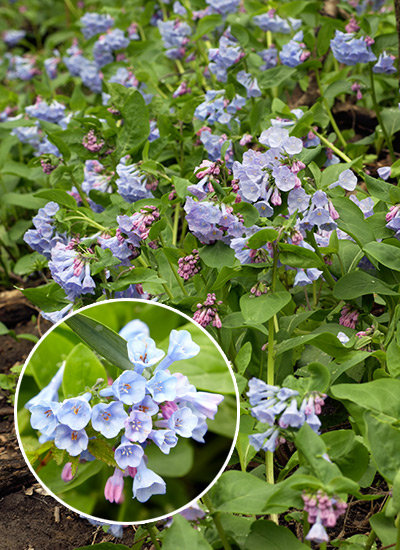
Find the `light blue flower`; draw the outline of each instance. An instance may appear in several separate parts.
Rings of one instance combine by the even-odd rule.
[[[61,405],[60,403],[52,401],[43,401],[39,404],[37,404],[30,407],[31,418],[30,419],[31,426],[36,430],[40,430],[43,434],[48,435],[52,434],[59,423],[57,419],[56,414]]]
[[[89,439],[84,429],[78,430],[74,430],[63,424],[57,426],[55,433],[55,446],[59,449],[63,449],[67,451],[71,456],[78,456],[81,452],[86,450],[88,446]]]
[[[217,413],[219,404],[224,400],[224,396],[215,393],[203,392],[196,392],[198,391],[185,394],[182,399],[190,403],[202,414],[206,417],[213,420],[216,413]]]
[[[140,411],[133,410],[125,421],[124,423],[125,427],[125,434],[126,438],[133,442],[141,443],[145,441],[150,433],[152,429],[152,421],[151,417]]]
[[[130,440],[123,436],[121,440],[121,444],[115,449],[114,457],[117,464],[120,468],[124,470],[128,467],[137,467],[141,462],[144,455],[144,450],[140,445],[132,443]]]
[[[178,331],[173,329],[170,334],[169,341],[169,345],[167,355],[154,371],[156,373],[169,367],[173,362],[177,361],[190,359],[198,355],[200,351],[200,346],[194,342],[193,342],[191,334],[186,330],[182,330]]]
[[[151,394],[154,400],[158,403],[165,401],[172,401],[175,399],[176,395],[177,378],[167,372],[163,371],[158,371],[150,380],[147,384],[147,389]]]
[[[149,500],[150,497],[157,494],[166,494],[166,484],[162,478],[154,472],[146,467],[144,460],[142,460],[141,464],[138,466],[136,474],[133,481],[133,498],[136,498],[139,502],[143,503]]]
[[[156,347],[154,340],[144,335],[139,335],[132,339],[129,339],[127,346],[129,360],[133,363],[135,372],[141,374],[146,367],[151,367],[160,361],[164,357],[165,353]]]
[[[63,377],[65,366],[65,362],[63,362],[61,366],[56,373],[47,386],[44,387],[37,395],[32,398],[25,404],[25,408],[29,410],[36,405],[40,405],[43,401],[50,402],[58,402],[58,390],[61,385]]]
[[[112,395],[117,399],[128,405],[131,405],[139,403],[144,399],[146,391],[146,379],[139,374],[133,371],[125,371],[113,382],[112,386],[104,389],[99,392],[101,396],[110,396]]]
[[[305,420],[305,416],[303,412],[299,411],[298,412],[296,399],[292,399],[290,404],[283,413],[279,419],[279,423],[280,427],[285,428],[289,426],[293,428],[299,428],[303,425]]]
[[[146,395],[144,399],[139,403],[132,405],[132,410],[135,410],[143,412],[149,416],[153,416],[157,414],[159,410],[159,407],[151,397],[150,395]]]
[[[275,429],[271,427],[269,429],[262,433],[260,433],[249,435],[249,443],[258,451],[262,449],[264,445],[266,439],[270,437],[274,432]]]
[[[169,454],[170,450],[177,445],[178,439],[175,434],[174,430],[167,430],[160,429],[156,430],[152,430],[148,438],[153,441],[160,449],[164,454]]]
[[[99,432],[105,437],[109,439],[116,437],[120,431],[124,428],[124,422],[128,415],[124,410],[124,406],[122,402],[112,402],[108,404],[100,403],[95,405],[92,410],[92,427]]]
[[[357,178],[353,172],[349,169],[345,169],[339,176],[338,180],[330,185],[329,184],[329,189],[339,186],[343,188],[344,190],[349,191],[354,191],[357,185]]]
[[[68,399],[63,402],[56,414],[58,421],[73,430],[81,430],[89,423],[91,416],[91,408],[86,398],[87,394],[85,396]]]
[[[126,324],[119,332],[119,335],[127,341],[136,337],[143,334],[143,335],[148,336],[150,335],[150,331],[148,325],[142,321],[138,319],[134,319]]]
[[[168,427],[182,437],[188,438],[191,437],[193,431],[196,427],[198,422],[197,416],[193,413],[189,407],[184,407],[174,412],[168,420]]]

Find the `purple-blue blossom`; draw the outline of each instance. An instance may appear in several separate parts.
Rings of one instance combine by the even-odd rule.
[[[145,441],[148,437],[152,429],[152,421],[151,417],[144,413],[136,410],[132,410],[128,418],[126,418],[124,422],[125,428],[125,436],[129,441],[137,443],[141,443]]]
[[[334,38],[330,42],[331,49],[335,58],[341,63],[348,65],[355,65],[358,63],[367,63],[376,60],[376,57],[371,50],[365,37],[355,38],[355,33],[344,33],[338,30],[336,30]]]
[[[87,13],[79,19],[82,26],[82,33],[87,40],[96,35],[106,31],[114,25],[114,19],[108,14],[91,13]]]
[[[109,439],[116,437],[124,427],[124,422],[128,415],[125,410],[122,402],[112,402],[108,404],[98,403],[92,409],[92,418],[91,416],[92,427],[99,432],[105,437]]]
[[[397,69],[394,65],[395,60],[395,56],[388,54],[385,51],[379,55],[377,62],[372,69],[374,73],[388,74],[392,74],[396,73]]]
[[[133,498],[136,498],[139,502],[144,503],[152,496],[158,494],[166,494],[166,485],[163,479],[158,475],[147,467],[143,459],[141,463],[138,467],[133,482]]]
[[[66,450],[71,456],[78,456],[83,451],[87,449],[88,445],[89,439],[84,429],[78,430],[71,429],[68,425],[61,424],[56,427],[54,441],[57,448]]]
[[[105,397],[108,396],[113,396],[124,404],[131,405],[139,403],[144,399],[146,392],[146,379],[138,373],[131,371],[124,371],[113,383],[111,386],[100,391],[100,395]]]
[[[124,470],[128,467],[137,467],[141,462],[144,455],[144,451],[142,447],[138,444],[133,443],[123,435],[120,445],[115,449],[114,456],[116,462],[118,466]]]
[[[306,48],[306,46],[303,42],[303,31],[299,31],[288,43],[283,45],[279,56],[282,64],[293,68],[299,65],[308,59],[310,52]]]
[[[253,22],[265,32],[269,31],[274,32],[285,34],[289,34],[294,30],[298,30],[303,22],[299,19],[295,19],[290,17],[287,20],[282,18],[276,14],[276,10],[271,9],[267,12],[253,17]]]

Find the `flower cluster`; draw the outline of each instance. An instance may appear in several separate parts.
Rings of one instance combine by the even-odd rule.
[[[274,452],[277,446],[285,441],[282,433],[289,428],[298,429],[306,422],[317,434],[321,423],[318,416],[321,412],[321,408],[324,404],[325,395],[317,392],[312,392],[304,396],[298,408],[298,402],[299,392],[285,387],[272,386],[257,378],[252,378],[249,382],[249,390],[247,394],[252,409],[251,413],[259,422],[269,425],[267,431],[248,436],[250,443],[257,451],[261,449],[265,451]]]
[[[65,243],[66,239],[65,235],[62,235],[57,232],[54,226],[54,217],[60,208],[58,204],[54,202],[49,202],[44,207],[39,209],[38,214],[33,219],[33,223],[36,229],[30,229],[25,233],[24,238],[25,242],[33,249],[42,254],[47,258],[50,259],[52,249],[59,243]]]
[[[366,63],[377,60],[375,54],[371,51],[370,46],[374,41],[368,37],[355,38],[355,33],[344,33],[336,29],[335,36],[331,41],[330,44],[334,57],[341,63],[348,65],[354,65],[358,63]]]
[[[330,497],[320,489],[315,493],[304,492],[302,496],[304,503],[304,511],[308,514],[307,518],[312,527],[308,533],[306,539],[317,543],[328,542],[329,538],[324,527],[335,527],[338,517],[346,511],[347,504],[337,496]]]
[[[187,280],[192,277],[200,271],[199,260],[199,256],[198,252],[195,248],[191,254],[181,258],[179,258],[178,263],[178,275],[185,280]]]
[[[215,293],[209,293],[204,303],[197,303],[197,309],[193,316],[193,320],[202,326],[205,327],[211,324],[217,328],[221,328],[222,324],[218,312],[218,305],[222,305],[222,301],[217,301]]]
[[[146,446],[155,445],[166,455],[178,444],[179,437],[190,438],[203,443],[208,428],[206,419],[213,419],[223,399],[222,395],[198,391],[184,374],[178,373],[172,374],[168,369],[175,361],[188,360],[199,354],[200,348],[193,340],[187,330],[171,330],[167,354],[156,347],[156,343],[150,338],[148,325],[138,320],[133,320],[121,330],[120,334],[127,340],[127,351],[133,369],[126,370],[109,385],[99,390],[97,386],[81,395],[58,402],[58,390],[62,381],[64,364],[58,371],[47,387],[25,405],[31,413],[31,427],[41,432],[40,441],[53,441],[56,448],[67,451],[70,457],[78,456],[82,460],[94,460],[96,440],[112,443],[115,464],[114,472],[107,480],[104,493],[107,500],[118,503],[123,501],[124,477],[133,477],[132,495],[140,502],[145,502],[153,495],[166,493],[166,482],[147,466]],[[62,470],[62,478],[66,483],[74,477],[71,467],[71,461],[67,461]]]

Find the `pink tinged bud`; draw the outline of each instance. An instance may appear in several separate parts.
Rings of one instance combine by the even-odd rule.
[[[330,200],[328,204],[329,212],[329,213],[332,219],[335,220],[339,218],[339,214],[338,213],[334,207],[331,201]]]
[[[368,47],[369,46],[374,45],[375,41],[372,37],[367,36],[365,37],[365,41]]]
[[[114,502],[118,504],[123,502],[124,498],[123,493],[124,481],[123,476],[123,472],[119,468],[115,468],[114,473],[107,481],[105,486],[104,493],[106,500],[112,503]]]
[[[275,188],[272,194],[271,198],[271,202],[274,206],[278,206],[282,204],[282,201],[280,193],[278,189],[276,188]]]
[[[130,477],[134,478],[137,472],[137,468],[129,466],[128,466],[127,470]]]
[[[175,402],[171,401],[172,402],[165,402],[165,404],[160,407],[161,409],[162,415],[164,419],[169,419],[172,415],[172,414],[178,410],[178,407]]]
[[[68,482],[72,480],[74,477],[74,475],[72,473],[72,464],[71,462],[67,462],[64,466],[61,474],[61,478],[64,482]]]

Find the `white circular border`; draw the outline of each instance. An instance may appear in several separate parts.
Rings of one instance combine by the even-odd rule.
[[[224,471],[234,451],[238,435],[240,423],[240,397],[234,372],[230,364],[228,359],[220,346],[208,332],[206,329],[197,323],[189,316],[170,306],[156,302],[157,301],[129,298],[117,298],[88,305],[74,311],[56,323],[41,337],[29,354],[26,360],[19,376],[16,388],[14,410],[14,422],[16,434],[20,450],[28,467],[41,486],[43,486],[50,495],[61,504],[67,508],[80,515],[109,525],[121,525],[125,526],[138,525],[155,522],[169,518],[182,511],[194,504],[208,492],[217,481]],[[49,334],[51,332],[66,320],[87,309],[105,304],[109,304],[114,302],[129,302],[152,305],[167,309],[177,314],[186,319],[199,329],[203,331],[218,350],[225,362],[231,375],[235,391],[237,411],[236,428],[231,447],[226,459],[220,470],[210,484],[195,498],[180,508],[168,514],[154,518],[133,522],[121,522],[103,519],[84,513],[78,509],[73,507],[66,503],[53,493],[42,481],[34,470],[30,462],[25,453],[20,437],[17,418],[18,418],[18,405],[19,393],[22,380],[25,371],[31,358],[34,354],[39,346]]]

